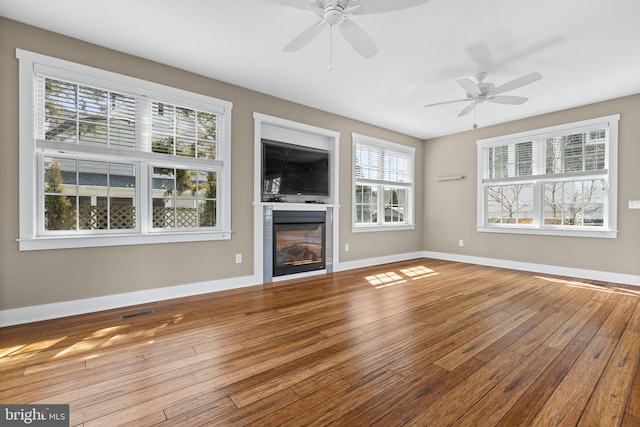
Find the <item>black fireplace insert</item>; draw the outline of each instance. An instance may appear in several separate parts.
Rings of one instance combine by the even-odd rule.
[[[326,211],[283,211],[275,210],[273,214],[273,276],[280,276],[289,274],[320,270],[326,267],[325,255],[326,249]]]

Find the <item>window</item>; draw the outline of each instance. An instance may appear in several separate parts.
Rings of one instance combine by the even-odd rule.
[[[24,51],[18,49],[20,80],[20,250],[26,250],[226,239],[230,239],[230,135],[231,103],[213,98]]]
[[[360,135],[353,133],[353,155],[354,159],[353,178],[354,185],[353,196],[353,231],[373,231],[399,229],[412,229],[414,225],[413,218],[414,176],[415,148],[413,148]]]
[[[606,117],[522,133],[478,141],[478,231],[601,237],[616,237],[617,176],[617,127],[619,115]]]

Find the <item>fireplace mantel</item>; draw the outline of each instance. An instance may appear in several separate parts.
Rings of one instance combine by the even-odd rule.
[[[301,203],[279,202],[255,202],[253,206],[270,206],[274,210],[300,210],[321,211],[326,210],[329,208],[337,208],[340,206],[336,204],[324,203]]]

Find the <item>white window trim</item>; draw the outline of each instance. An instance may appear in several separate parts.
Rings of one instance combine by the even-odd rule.
[[[351,231],[355,233],[368,232],[411,230],[415,229],[415,148],[356,133],[352,133],[352,159],[353,159],[351,192],[352,196],[351,204],[352,206],[352,224]],[[402,224],[384,223],[360,225],[362,224],[356,224],[356,190],[355,190],[357,179],[355,173],[355,163],[356,147],[357,143],[360,143],[406,154],[410,157],[409,167],[410,169],[407,174],[410,179],[409,187],[409,196],[407,202],[407,222]]]
[[[618,157],[618,122],[620,118],[619,114],[607,116],[529,131],[479,140],[477,142],[477,232],[544,235],[575,237],[617,238],[617,179]],[[485,183],[495,181],[484,178],[484,172],[489,168],[483,152],[485,148],[528,141],[553,136],[573,130],[581,132],[603,127],[607,127],[609,131],[608,152],[606,158],[605,173],[608,177],[607,199],[605,203],[605,214],[608,219],[608,229],[595,229],[591,227],[556,228],[535,226],[509,225],[502,224],[490,225],[486,224],[486,206]],[[537,181],[540,177],[535,175],[524,177],[509,178],[498,181],[506,182],[530,182]],[[535,199],[534,206],[542,207],[542,200]],[[557,174],[563,177],[571,177],[571,173]],[[581,176],[582,172],[572,175]]]
[[[19,206],[20,218],[18,243],[20,251],[110,246],[222,240],[231,239],[231,111],[233,106],[231,102],[111,72],[19,49],[15,51],[19,62],[19,83]],[[222,206],[218,220],[218,230],[210,230],[147,232],[141,226],[141,233],[134,234],[127,232],[106,235],[42,236],[38,235],[38,175],[38,152],[35,136],[35,121],[33,103],[34,92],[33,83],[34,76],[37,71],[45,71],[47,75],[68,80],[70,75],[81,84],[103,87],[106,80],[110,89],[150,97],[161,95],[165,101],[213,112],[224,113],[224,134],[222,158],[223,170],[218,174],[220,193],[219,202]],[[141,186],[149,183],[145,171],[138,171]],[[149,160],[157,164],[162,156],[155,153],[149,153]],[[185,163],[192,165],[200,159],[185,159]],[[47,142],[48,148],[56,146]],[[136,159],[130,159],[129,163],[134,163]],[[146,208],[142,208],[144,214]]]

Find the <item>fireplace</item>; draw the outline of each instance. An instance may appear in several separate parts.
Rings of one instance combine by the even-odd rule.
[[[277,276],[325,269],[326,265],[326,211],[273,211],[273,246],[272,259],[273,277]]]

